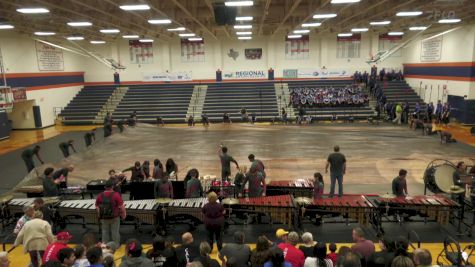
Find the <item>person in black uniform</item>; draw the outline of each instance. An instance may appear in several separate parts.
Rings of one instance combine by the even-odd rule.
[[[124,121],[124,119],[120,119],[122,120],[118,121],[117,126],[121,134],[124,130],[125,119]]]
[[[223,123],[232,123],[231,119],[228,113],[224,113],[223,116]]]
[[[132,167],[122,170],[122,172],[131,171],[131,175],[130,180],[133,182],[142,182],[145,178],[146,177],[142,167],[139,161],[136,161],[134,165]]]
[[[68,174],[73,171],[74,171],[74,165],[69,165],[68,167],[64,168],[62,168],[54,172],[53,177],[54,180],[59,180],[59,187],[62,188],[67,188],[67,184]]]
[[[58,179],[54,179],[53,176],[54,169],[50,167],[49,167],[44,170],[43,183],[43,194],[45,197],[58,196],[59,194],[59,186],[60,180]]]
[[[39,154],[39,152],[41,148],[39,145],[37,145],[33,148],[27,149],[22,152],[21,156],[25,163],[28,171],[28,173],[35,168],[34,160],[33,159],[33,155],[35,155],[42,165],[44,163]]]
[[[160,126],[165,126],[163,118],[160,116],[158,116],[157,119],[157,125]]]
[[[107,113],[104,119],[104,137],[108,137],[108,136],[112,135],[112,121],[113,123],[112,117],[110,113],[111,112],[107,112]]]
[[[165,167],[166,169],[166,175],[170,176],[172,172],[174,172],[176,176],[178,173],[178,169],[177,165],[172,158],[168,158],[170,159],[167,159]]]
[[[59,147],[63,154],[65,158],[66,158],[70,156],[69,147],[76,153],[77,152],[74,147],[73,142],[74,144],[74,140],[68,140],[68,142],[61,142],[59,145]]]
[[[96,129],[95,128],[85,134],[84,136],[85,144],[86,142],[86,147],[88,147],[92,145],[93,141],[95,141],[95,133]]]
[[[218,152],[220,158],[221,164],[221,177],[223,182],[228,179],[228,178],[231,174],[231,167],[230,163],[232,162],[235,164],[237,169],[239,169],[239,165],[235,159],[231,156],[227,154],[228,150],[228,148],[222,144],[218,147],[220,148]]]
[[[461,176],[467,175],[466,174],[466,168],[465,163],[461,161],[462,162],[458,162],[456,166],[456,170],[453,174],[453,181],[454,185],[459,186],[463,188],[464,186],[464,185],[461,180]]]

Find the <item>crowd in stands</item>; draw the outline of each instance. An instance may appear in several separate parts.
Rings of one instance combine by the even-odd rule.
[[[368,95],[363,91],[361,87],[355,86],[347,86],[343,88],[310,88],[306,87],[302,88],[295,88],[291,89],[291,104],[295,106],[321,107],[342,106],[360,106],[368,104],[369,100]]]
[[[379,76],[377,76],[377,70],[375,66],[373,66],[371,70],[371,74],[365,71],[363,73],[356,71],[353,75],[353,79],[354,83],[369,83],[370,79],[377,79],[380,81],[399,81],[404,80],[404,76],[401,70],[397,71],[397,72],[393,69],[389,71],[388,71],[384,68],[380,69]]]

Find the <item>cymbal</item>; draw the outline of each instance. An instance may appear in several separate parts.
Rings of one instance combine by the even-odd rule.
[[[449,189],[450,193],[452,193],[456,194],[463,193],[465,192],[465,189],[462,188],[462,187],[454,185],[455,186],[451,186],[450,191]]]
[[[156,201],[157,203],[162,204],[167,204],[171,202],[173,200],[170,198],[157,198]]]
[[[239,200],[235,198],[226,198],[222,200],[222,204],[227,205],[234,205],[239,204]]]
[[[312,203],[312,199],[307,197],[297,197],[296,199],[295,197],[295,202],[296,202],[301,205],[309,204]]]
[[[379,195],[380,199],[381,198],[389,199],[397,197],[393,194],[385,193],[387,194]]]

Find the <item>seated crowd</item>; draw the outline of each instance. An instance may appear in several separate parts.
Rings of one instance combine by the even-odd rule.
[[[351,85],[353,86],[347,86],[343,88],[310,88],[306,87],[302,88],[295,88],[291,89],[291,105],[298,106],[302,105],[312,107],[322,107],[345,106],[362,106],[368,104],[369,100],[368,95],[359,87]]]

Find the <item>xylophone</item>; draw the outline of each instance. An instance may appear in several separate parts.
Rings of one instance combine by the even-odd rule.
[[[344,217],[357,220],[359,224],[365,225],[371,223],[371,216],[376,212],[376,206],[364,195],[345,195],[341,197],[312,199],[309,203],[299,203],[303,206],[302,215],[314,217],[315,214],[323,215],[327,214],[340,215]]]
[[[188,215],[202,222],[204,220],[202,212],[202,207],[208,202],[207,198],[201,198],[176,199],[173,199],[168,205],[167,212],[168,210],[168,216],[172,217],[173,216],[184,216]]]
[[[126,211],[127,216],[133,217],[140,221],[140,223],[146,223],[152,225],[158,224],[157,218],[157,214],[159,211],[161,202],[156,199],[148,199],[146,200],[134,200],[124,201],[124,204]]]
[[[87,223],[88,224],[97,224],[99,220],[97,211],[95,205],[95,199],[88,199],[84,200],[83,199],[79,200],[69,200],[61,201],[58,205],[58,210],[59,214],[62,218],[73,217],[79,217],[83,219],[83,225]]]
[[[279,196],[268,196],[248,198],[239,198],[239,203],[240,209],[247,209],[259,213],[263,213],[269,216],[273,221],[277,221],[286,224],[290,227],[293,225],[293,214],[294,214],[296,205],[295,205],[293,197],[290,195],[281,195]]]
[[[393,212],[403,213],[405,212],[414,212],[421,216],[431,220],[433,220],[441,224],[449,224],[452,212],[460,207],[458,203],[442,195],[422,195],[419,196],[387,198],[373,197],[372,201],[383,213]]]
[[[303,178],[302,179],[290,180],[270,181],[267,185],[266,191],[266,195],[271,196],[290,194],[296,197],[313,197],[313,192],[314,186],[313,179]]]

